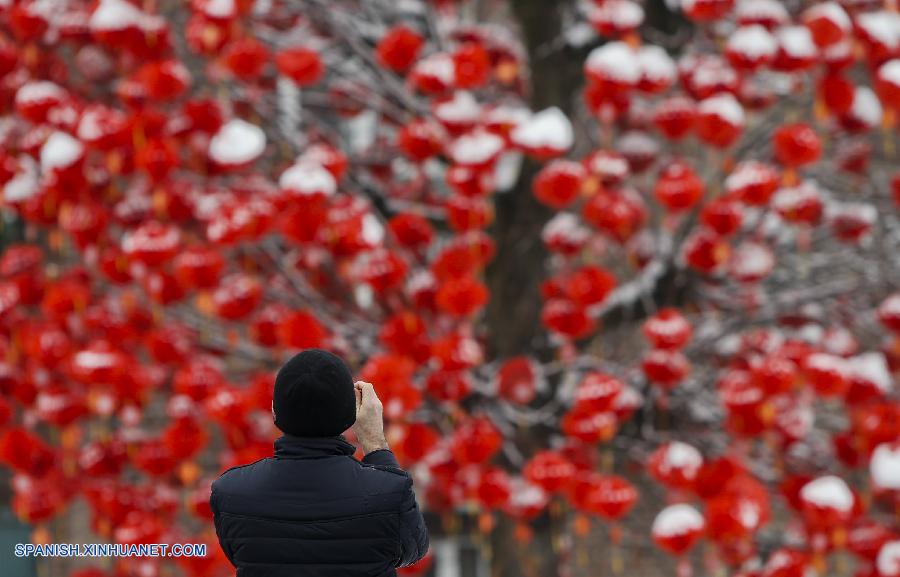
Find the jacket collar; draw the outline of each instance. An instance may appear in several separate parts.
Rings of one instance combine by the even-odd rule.
[[[284,458],[291,459],[313,458],[331,456],[351,455],[356,451],[356,447],[345,439],[343,435],[328,437],[301,437],[285,434],[274,441],[274,455],[276,459]]]

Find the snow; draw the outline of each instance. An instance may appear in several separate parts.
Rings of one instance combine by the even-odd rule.
[[[209,17],[222,19],[231,18],[236,14],[236,8],[234,0],[208,0],[203,7],[203,12]]]
[[[550,107],[536,114],[515,128],[510,135],[513,142],[525,148],[550,148],[562,151],[569,149],[572,145],[574,140],[573,129],[571,123],[564,113],[558,107]]]
[[[298,162],[284,171],[279,178],[279,188],[304,196],[318,193],[328,196],[335,194],[337,187],[334,177],[328,170],[317,164],[309,162]]]
[[[93,31],[118,31],[133,27],[137,27],[145,16],[145,14],[133,4],[124,0],[101,0],[101,2],[92,14],[88,22],[88,27]]]
[[[39,184],[37,172],[37,163],[32,160],[30,156],[22,154],[19,158],[20,169],[13,178],[8,181],[3,188],[3,199],[7,202],[20,202],[28,199],[34,196],[39,190]]]
[[[380,244],[384,237],[384,228],[383,226],[376,216],[370,213],[365,215],[362,220],[362,237],[365,242],[370,245],[375,245]]]
[[[686,504],[675,504],[667,507],[660,512],[656,517],[652,526],[652,534],[660,536],[675,536],[694,531],[701,531],[705,526],[705,522],[703,517],[693,506]]]
[[[775,258],[773,252],[767,245],[756,242],[744,242],[737,247],[732,257],[732,264],[731,269],[738,278],[759,278],[765,276],[773,269],[775,262]]]
[[[900,317],[900,293],[895,293],[885,299],[878,308],[879,315],[886,317]]]
[[[845,32],[851,31],[852,22],[846,11],[836,2],[831,1],[815,5],[808,9],[804,14],[804,19],[808,21],[813,19],[824,18],[828,20]]]
[[[565,212],[559,212],[549,221],[545,225],[542,232],[542,239],[546,242],[552,239],[560,239],[566,241],[566,243],[576,245],[587,241],[591,235],[590,231],[584,226],[575,215]]]
[[[731,93],[721,93],[708,98],[702,101],[698,107],[698,113],[717,116],[736,126],[743,126],[745,122],[745,117],[743,108]]]
[[[738,53],[752,59],[757,59],[774,57],[778,49],[778,44],[775,38],[762,25],[751,25],[740,28],[730,36],[727,45],[728,50],[734,52]]]
[[[586,70],[593,74],[607,78],[611,80],[628,84],[636,84],[640,78],[640,68],[636,63],[637,52],[629,45],[619,41],[615,41],[596,48],[589,54],[585,64]]]
[[[180,242],[181,235],[178,229],[172,226],[167,226],[164,234],[155,234],[151,236],[144,231],[139,229],[126,233],[122,240],[121,245],[122,250],[127,254],[131,254],[139,250],[157,251],[170,249],[176,247]]]
[[[666,448],[661,465],[662,472],[666,473],[675,469],[683,471],[686,477],[692,477],[696,475],[703,463],[703,458],[699,451],[692,446],[686,443],[678,441],[672,441]]]
[[[238,165],[253,161],[263,153],[266,143],[265,133],[259,127],[239,119],[232,119],[220,128],[210,141],[209,146],[209,155],[211,159],[220,164],[227,165]]]
[[[870,382],[882,392],[887,393],[892,389],[892,377],[887,365],[884,355],[880,352],[867,352],[848,359],[848,369],[851,376]]]
[[[58,169],[66,169],[73,165],[83,156],[84,148],[83,144],[78,140],[66,133],[60,131],[56,131],[50,135],[43,145],[40,152],[40,163],[42,171],[49,172]]]
[[[877,488],[896,491],[900,491],[900,444],[894,443],[882,443],[875,448],[870,461],[870,474],[873,482]]]
[[[455,82],[455,66],[452,57],[445,53],[436,53],[419,60],[414,66],[414,73],[435,78],[442,83],[449,86]]]
[[[781,47],[787,55],[797,59],[813,58],[817,55],[817,49],[809,29],[804,26],[783,26],[776,33],[777,38]]]
[[[801,488],[800,495],[801,499],[806,502],[822,508],[831,508],[844,513],[852,511],[854,502],[854,497],[846,482],[841,478],[831,475],[827,475],[808,482]]]
[[[809,201],[819,199],[819,194],[818,187],[814,181],[807,180],[795,187],[785,187],[781,188],[773,195],[772,202],[772,207],[779,211],[788,212],[793,210],[797,207]]]
[[[877,572],[880,577],[896,577],[900,576],[900,540],[893,540],[884,544],[879,551],[876,561]]]
[[[494,185],[496,192],[505,192],[511,190],[518,180],[522,165],[523,157],[521,153],[514,151],[502,153],[496,164],[494,172]]]
[[[467,123],[472,124],[478,121],[481,111],[481,107],[471,93],[467,91],[458,91],[454,94],[452,99],[441,103],[436,106],[434,112],[435,116],[440,120],[444,122],[455,123]]]
[[[770,20],[774,22],[782,23],[788,21],[789,15],[783,4],[777,0],[740,0],[736,6],[735,13],[739,21],[752,20]]]
[[[732,192],[738,190],[754,185],[760,184],[771,180],[774,175],[773,169],[769,165],[753,160],[740,163],[729,175],[725,181],[725,187],[728,192]]]
[[[847,363],[843,358],[836,355],[825,353],[813,353],[807,357],[805,363],[807,367],[821,371],[828,371],[832,372],[845,373],[847,369]]]
[[[455,163],[466,165],[476,165],[488,162],[501,152],[504,146],[504,140],[497,135],[482,129],[478,129],[458,137],[450,144],[448,154]]]
[[[854,99],[848,115],[870,127],[876,126],[880,124],[883,116],[883,110],[880,102],[878,98],[870,88],[863,86],[857,86],[855,92]]]
[[[587,167],[590,172],[620,180],[626,178],[629,173],[629,166],[627,160],[620,154],[612,152],[602,151],[590,156]]]
[[[663,48],[653,45],[645,45],[640,48],[637,54],[639,68],[643,77],[655,82],[660,82],[664,81],[670,83],[676,79],[677,73],[677,68],[673,60]]]
[[[878,71],[878,76],[881,80],[892,84],[896,86],[900,86],[900,59],[892,59],[881,66]]]
[[[63,88],[53,82],[47,81],[35,81],[27,83],[20,87],[16,93],[15,100],[17,105],[54,100],[61,100],[65,98],[67,94]]]
[[[850,217],[856,221],[870,225],[874,224],[877,219],[877,211],[875,207],[869,204],[863,203],[847,202],[849,203],[835,203],[829,206],[829,213],[832,218],[839,217]]]
[[[76,365],[85,369],[97,369],[108,368],[114,366],[116,361],[116,355],[110,352],[101,352],[89,350],[84,350],[76,353],[73,360]]]

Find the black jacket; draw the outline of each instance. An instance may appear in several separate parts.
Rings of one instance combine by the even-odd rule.
[[[429,545],[427,529],[417,504],[410,475],[400,468],[392,452],[386,448],[371,452],[358,461],[352,456],[356,448],[342,437],[306,438],[284,435],[276,440],[274,457],[229,469],[213,482],[210,501],[219,542],[225,554],[237,569],[237,577],[393,577],[396,573],[395,568],[409,565],[424,557]]]

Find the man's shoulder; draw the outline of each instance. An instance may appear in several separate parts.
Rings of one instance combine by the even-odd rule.
[[[268,461],[274,459],[271,457],[265,457],[246,464],[233,466],[227,469],[220,474],[218,478],[213,481],[212,486],[214,490],[227,485],[234,480],[238,479],[248,473],[252,473],[253,470],[264,464]]]

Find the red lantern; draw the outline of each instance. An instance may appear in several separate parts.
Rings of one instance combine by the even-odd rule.
[[[651,532],[654,542],[662,549],[671,554],[679,556],[683,555],[689,551],[703,534],[706,528],[706,524],[702,515],[693,507],[687,504],[678,504],[668,506],[657,515],[653,523]]]
[[[557,452],[550,450],[543,450],[535,454],[525,465],[523,469],[523,475],[526,480],[540,487],[549,493],[563,491],[571,481],[575,471],[574,465]]]
[[[676,161],[666,166],[661,172],[654,188],[654,194],[657,200],[670,212],[682,212],[692,207],[702,198],[705,188],[703,181],[687,163]]]
[[[642,326],[642,331],[644,335],[654,348],[669,349],[682,349],[691,339],[693,332],[691,324],[676,308],[665,308],[644,322]]]
[[[776,156],[781,163],[790,167],[798,167],[816,162],[821,154],[821,143],[816,131],[806,124],[798,123],[780,127],[773,136],[773,145]]]
[[[379,62],[384,66],[395,72],[402,73],[409,69],[417,59],[424,44],[424,38],[409,27],[404,25],[393,26],[381,39],[376,46],[376,56]]]
[[[670,488],[678,490],[691,490],[703,465],[703,458],[699,451],[689,444],[678,441],[674,441],[662,445],[655,450],[648,459],[647,466],[651,475],[661,483]]]
[[[325,68],[320,56],[315,50],[304,47],[297,47],[282,50],[276,55],[275,62],[279,72],[292,80],[300,87],[305,87],[313,85],[319,82],[325,73]]]

